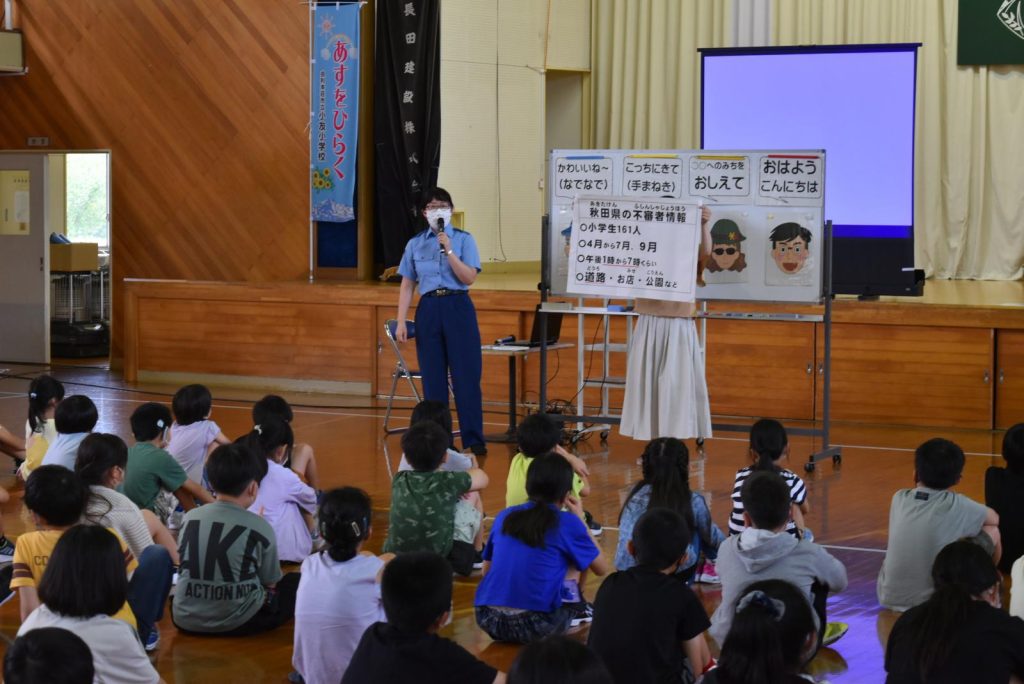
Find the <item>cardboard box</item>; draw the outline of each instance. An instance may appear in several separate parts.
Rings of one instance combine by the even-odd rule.
[[[94,271],[99,270],[98,243],[77,243],[73,244],[50,244],[50,272],[73,272]]]

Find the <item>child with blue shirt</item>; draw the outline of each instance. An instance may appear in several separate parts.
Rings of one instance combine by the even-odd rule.
[[[89,397],[82,395],[73,395],[58,403],[54,414],[57,437],[49,446],[40,465],[58,465],[70,470],[74,469],[78,447],[88,434],[92,432],[98,421],[98,413],[95,405]]]
[[[588,569],[601,576],[608,572],[609,566],[581,519],[582,511],[580,500],[570,494],[574,470],[563,457],[554,452],[533,459],[526,476],[527,503],[506,509],[498,514],[483,553],[484,575],[475,597],[476,620],[479,626],[495,640],[525,643],[564,631],[569,627],[592,619],[592,606],[580,598],[579,588]]]

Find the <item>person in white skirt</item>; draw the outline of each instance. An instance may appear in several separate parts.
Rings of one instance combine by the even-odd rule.
[[[703,359],[693,317],[696,311],[695,303],[637,299],[634,310],[639,314],[629,350],[625,393],[620,428],[620,434],[644,441],[664,437],[683,439],[697,438],[698,451],[702,451],[703,440],[712,436],[709,400]],[[702,274],[704,264],[710,258],[712,242],[709,230],[710,209],[703,207],[701,218],[702,231],[696,278],[697,285],[703,285]]]

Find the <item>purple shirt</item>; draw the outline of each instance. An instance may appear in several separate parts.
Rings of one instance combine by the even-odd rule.
[[[172,423],[170,439],[166,449],[186,472],[190,480],[201,485],[203,481],[203,472],[207,450],[221,430],[215,422],[210,420],[203,420],[186,425],[181,425],[176,422]]]
[[[311,514],[316,511],[316,492],[302,481],[295,472],[268,459],[268,472],[259,485],[259,490],[255,500],[248,510],[264,518],[272,527],[276,536],[279,559],[283,561],[301,562],[312,552],[312,539],[308,526],[302,516],[303,510]]]

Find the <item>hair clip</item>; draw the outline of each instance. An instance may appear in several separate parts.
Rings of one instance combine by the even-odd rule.
[[[161,429],[165,427],[165,423],[162,419],[158,419],[156,423],[157,427]]]
[[[759,590],[755,590],[742,597],[737,604],[736,609],[737,614],[741,612],[751,605],[756,605],[763,609],[775,622],[780,622],[785,613],[785,605],[783,601],[777,599],[773,599],[764,592]]]
[[[261,427],[259,424],[255,425],[254,426],[254,431],[258,433],[260,435],[262,435],[262,431]]]
[[[362,532],[357,522],[351,521],[350,523],[352,531],[358,537],[362,537]]]
[[[36,399],[38,396],[36,392],[29,392],[29,398],[32,399]]]

